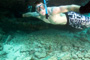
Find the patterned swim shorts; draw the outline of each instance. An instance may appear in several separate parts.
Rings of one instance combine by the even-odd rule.
[[[83,15],[77,14],[79,13],[73,12],[72,11],[67,13],[68,17],[67,15],[68,19],[68,24],[73,27],[78,29],[82,29],[88,27],[90,27],[90,17],[87,17]]]

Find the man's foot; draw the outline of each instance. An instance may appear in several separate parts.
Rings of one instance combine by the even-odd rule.
[[[80,13],[84,14],[85,13],[90,13],[90,0],[85,6],[81,6],[80,9]]]
[[[90,0],[85,6],[86,8],[90,8]]]

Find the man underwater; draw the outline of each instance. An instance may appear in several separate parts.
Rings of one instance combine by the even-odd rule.
[[[85,28],[90,27],[90,17],[87,17],[83,15],[76,13],[77,12],[83,13],[82,9],[83,10],[84,10],[82,6],[76,5],[72,4],[74,5],[57,6],[51,7],[47,7],[48,14],[49,16],[47,20],[45,14],[46,16],[46,13],[45,8],[43,3],[41,1],[37,1],[35,2],[36,12],[28,12],[24,14],[23,13],[23,17],[32,17],[30,16],[38,18],[43,21],[47,23],[53,24],[56,25],[69,25],[73,27],[78,29],[82,29]],[[86,13],[88,13],[87,11]]]

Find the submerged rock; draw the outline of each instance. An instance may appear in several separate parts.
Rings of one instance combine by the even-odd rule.
[[[8,54],[4,51],[0,51],[0,56],[1,56]]]
[[[1,43],[0,45],[0,51],[4,50],[3,49],[3,47]]]
[[[85,58],[90,58],[90,53],[86,53],[85,56]]]
[[[53,56],[48,59],[49,60],[57,60],[57,57]]]
[[[35,52],[35,56],[38,58],[44,58],[46,56],[46,52],[41,53],[39,52]]]
[[[61,48],[63,52],[69,51],[69,47],[67,46],[62,46]]]

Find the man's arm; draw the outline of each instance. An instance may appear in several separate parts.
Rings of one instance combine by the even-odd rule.
[[[40,18],[39,14],[36,12],[28,12],[21,15],[24,17],[33,17]]]
[[[34,17],[38,18],[43,21],[47,23],[50,23],[50,21],[46,19],[44,19],[40,16],[39,15],[37,12],[28,12],[21,15],[24,17]]]
[[[71,11],[78,12],[79,12],[79,10],[80,6],[78,5],[64,5],[66,6],[62,6],[54,7],[52,8],[53,12],[53,14],[62,13]]]
[[[79,10],[80,6],[78,5],[68,5],[64,6],[61,6],[60,9],[62,13],[64,10],[65,9],[68,11],[66,12],[70,11],[79,12]]]

